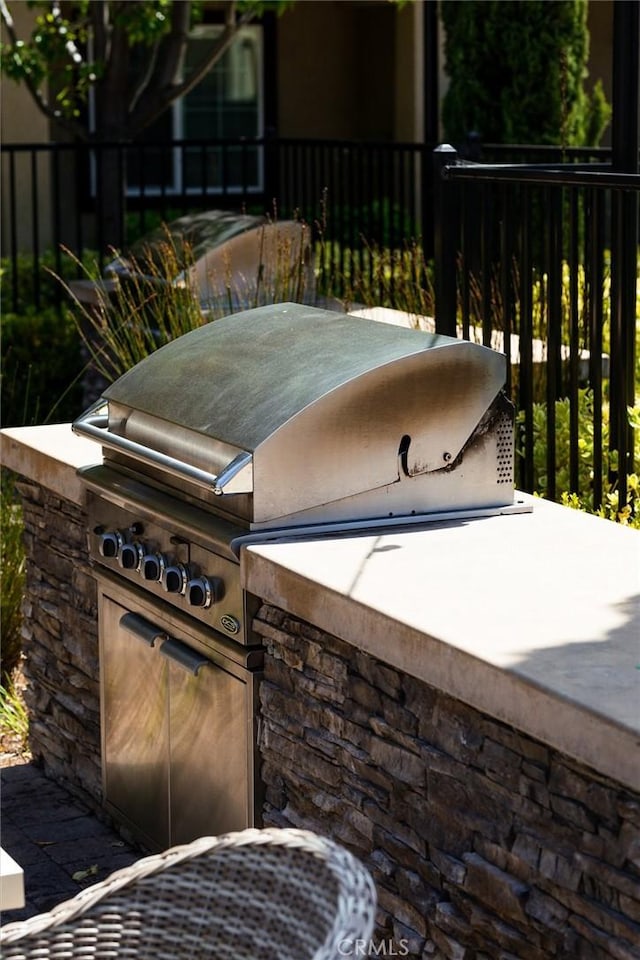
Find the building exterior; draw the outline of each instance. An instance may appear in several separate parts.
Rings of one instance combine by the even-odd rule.
[[[399,5],[388,0],[300,0],[278,18],[273,13],[243,28],[222,62],[190,93],[141,134],[141,140],[217,140],[227,138],[279,137],[326,141],[339,139],[367,142],[437,144],[440,140],[439,105],[447,84],[437,0],[413,0]],[[5,79],[2,86],[1,138],[3,144],[39,144],[68,139],[38,111],[25,89]],[[144,188],[176,195],[201,188],[203,160],[175,150],[168,161],[145,159],[139,170],[134,161],[127,161],[128,196]],[[607,98],[611,100],[612,0],[599,0],[590,5],[592,79],[602,78]],[[50,220],[46,210],[61,189],[53,184],[51,167],[42,156],[36,166],[40,244],[47,246]],[[222,30],[215,3],[209,3],[203,21],[193,32],[185,69],[197,59],[198,48]],[[17,205],[25,203],[35,170],[23,161],[14,168],[11,193]],[[217,177],[240,178],[240,166],[247,157],[206,161],[212,170],[211,193],[216,194]],[[249,159],[256,193],[265,192],[264,156],[256,149]],[[25,3],[13,3],[11,8],[20,36],[28,35],[31,12]],[[25,208],[24,216],[14,217],[20,231],[34,218],[34,210]],[[3,162],[3,193],[7,196],[9,174]],[[95,186],[89,181],[84,188],[85,199],[95,195]],[[3,246],[7,246],[6,202],[3,214]],[[17,245],[28,250],[30,242],[25,236]],[[69,166],[68,175],[77,180],[79,174]]]

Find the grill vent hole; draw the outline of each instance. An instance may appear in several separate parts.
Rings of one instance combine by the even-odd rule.
[[[500,418],[497,427],[497,484],[513,484],[514,480],[513,473],[514,466],[513,441],[511,422],[510,418],[505,415]]]

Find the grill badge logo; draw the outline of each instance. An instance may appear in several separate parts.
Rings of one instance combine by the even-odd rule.
[[[230,615],[224,615],[220,617],[220,622],[224,629],[228,632],[235,635],[240,631],[240,624],[238,620],[234,617]]]

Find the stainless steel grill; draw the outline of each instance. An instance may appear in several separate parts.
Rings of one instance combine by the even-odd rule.
[[[108,388],[100,402],[78,419],[73,429],[101,443],[104,463],[82,472],[87,488],[90,549],[101,588],[101,647],[103,710],[103,762],[107,802],[138,831],[157,843],[184,841],[200,833],[239,828],[259,820],[260,790],[255,747],[255,699],[262,658],[249,629],[255,602],[240,587],[238,556],[244,543],[264,539],[365,531],[460,516],[470,517],[524,509],[513,497],[513,408],[502,392],[506,358],[483,346],[296,304],[278,304],[228,316],[181,337],[145,359]],[[203,704],[215,704],[210,692],[189,692],[197,730],[234,728],[224,742],[233,744],[245,775],[230,794],[216,763],[208,787],[197,769],[203,758],[192,755],[195,737],[167,733],[161,759],[139,741],[140,719],[132,726],[136,693],[158,675],[152,700],[162,731],[186,713],[178,683],[166,674],[177,665],[195,678],[201,673],[235,678],[236,703],[214,722],[202,720]],[[200,782],[202,816],[184,819],[185,768]],[[146,810],[151,797],[167,795],[161,806],[150,832]],[[206,794],[228,797],[214,818]],[[133,670],[132,637],[139,641]],[[172,756],[179,741],[184,755]]]
[[[250,303],[261,302],[275,286],[290,282],[292,290],[296,287],[308,297],[314,296],[314,271],[309,228],[300,221],[270,221],[266,217],[221,210],[212,210],[182,217],[147,234],[122,256],[118,256],[105,269],[105,277],[122,281],[135,277],[139,286],[146,273],[152,272],[154,284],[161,277],[176,285],[187,285],[200,302],[201,309],[205,312],[231,302],[235,311]],[[178,271],[174,277],[164,276],[170,265]],[[82,292],[82,287],[76,286],[76,292]]]
[[[401,520],[443,511],[502,508],[513,504],[512,407],[503,395],[505,357],[477,344],[288,303],[232,315],[187,334],[148,357],[107,389],[102,402],[73,425],[76,430],[102,442],[106,461],[186,495],[256,531],[352,521]]]

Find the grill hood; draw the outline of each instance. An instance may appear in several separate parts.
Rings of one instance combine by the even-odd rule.
[[[208,505],[254,529],[418,516],[435,512],[503,507],[513,503],[513,411],[502,392],[506,368],[505,356],[478,344],[292,303],[257,308],[216,320],[179,338],[150,355],[107,388],[101,401],[75,422],[74,430],[101,442],[107,462]]]

